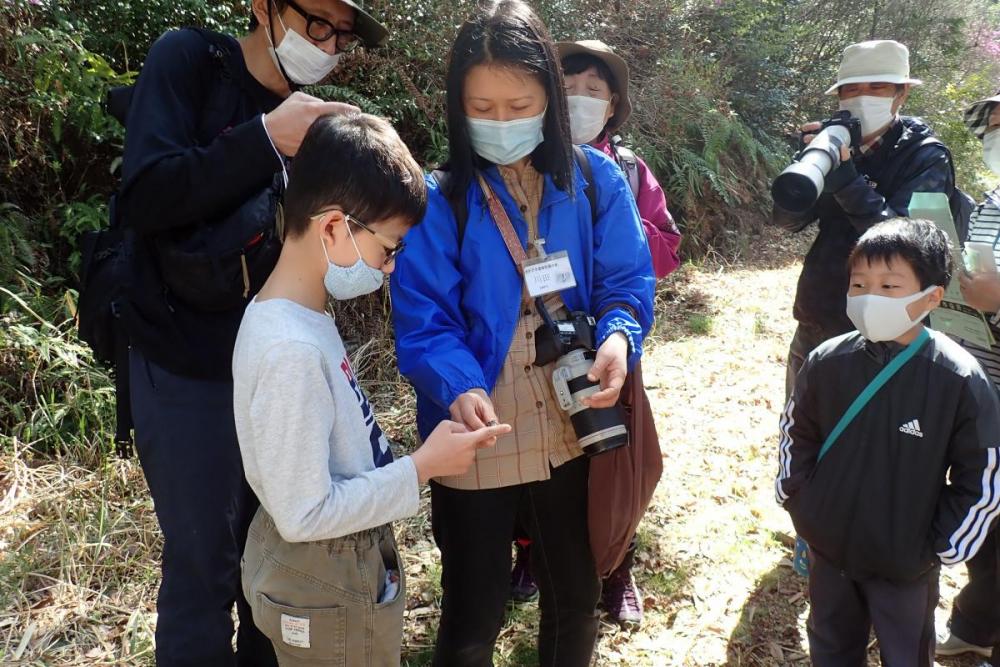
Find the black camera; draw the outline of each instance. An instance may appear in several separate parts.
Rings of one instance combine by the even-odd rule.
[[[796,213],[807,212],[823,192],[826,176],[841,163],[840,147],[859,147],[862,143],[861,121],[851,116],[849,111],[840,111],[837,115],[823,122],[811,142],[802,148],[791,165],[786,168],[773,182],[771,191],[775,203],[783,209]]]
[[[628,444],[628,434],[624,424],[624,413],[620,405],[607,408],[590,408],[582,403],[583,399],[600,391],[599,382],[592,382],[587,377],[596,357],[595,333],[596,321],[586,313],[572,312],[568,320],[554,320],[541,299],[536,298],[536,307],[544,322],[535,332],[536,348],[535,366],[542,367],[555,362],[552,380],[555,396],[561,409],[568,412],[581,448],[590,457]]]

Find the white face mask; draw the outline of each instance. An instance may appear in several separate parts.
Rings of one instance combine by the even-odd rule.
[[[604,129],[607,121],[606,116],[610,101],[587,96],[572,95],[567,97],[568,109],[570,121],[571,137],[574,144],[587,144],[596,139]]]
[[[914,320],[910,319],[907,309],[908,305],[917,301],[934,291],[937,286],[931,286],[925,290],[907,297],[896,298],[877,295],[848,296],[846,312],[849,318],[863,337],[872,342],[890,341],[900,337],[915,326],[927,316],[929,311],[924,312]]]
[[[286,27],[279,14],[277,18],[285,32],[284,38],[275,49],[269,29],[266,32],[270,46],[268,50],[279,71],[283,68],[291,82],[300,85],[308,85],[317,83],[327,76],[337,65],[342,54],[338,52],[331,56],[295,31]]]
[[[383,286],[385,274],[379,269],[372,268],[364,261],[350,228],[351,223],[348,219],[346,223],[348,233],[358,255],[358,261],[348,267],[342,267],[330,261],[325,242],[321,237],[322,248],[329,264],[324,278],[324,285],[329,295],[336,300],[348,300],[374,292]]]
[[[989,131],[985,134],[983,139],[984,161],[989,169],[995,173],[1000,175],[1000,127]]]
[[[892,107],[895,101],[895,97],[860,96],[840,101],[840,110],[850,112],[853,117],[860,119],[861,123],[863,136],[869,136],[883,129],[891,123],[894,117]]]
[[[508,121],[498,121],[483,119],[467,118],[470,140],[474,151],[486,160],[498,165],[509,165],[531,154],[544,139],[543,124],[546,110],[536,116]]]

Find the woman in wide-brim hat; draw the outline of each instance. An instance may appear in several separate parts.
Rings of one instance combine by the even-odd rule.
[[[629,92],[629,72],[627,63],[606,44],[597,39],[573,42],[558,42],[557,46],[564,74],[571,130],[574,143],[591,145],[614,159],[626,173],[636,201],[650,247],[657,279],[665,277],[679,266],[678,248],[681,236],[668,208],[664,191],[644,161],[623,145],[617,134],[633,112]]]
[[[668,209],[664,191],[644,161],[622,144],[617,132],[631,115],[632,109],[628,88],[629,76],[627,63],[606,44],[598,40],[557,43],[563,71],[573,143],[587,144],[603,152],[617,162],[626,175],[638,209],[651,254],[656,277],[661,280],[679,266],[678,250],[681,235]],[[642,608],[639,593],[631,573],[635,547],[634,541],[622,563],[602,584],[602,606],[611,618],[620,624],[635,627],[642,623]],[[517,553],[511,584],[511,596],[516,601],[532,600],[538,591],[530,566],[530,540],[519,534],[515,541]]]

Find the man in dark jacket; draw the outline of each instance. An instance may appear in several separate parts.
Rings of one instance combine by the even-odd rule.
[[[907,214],[913,192],[942,192],[951,195],[954,187],[953,169],[947,149],[934,138],[931,129],[919,119],[898,115],[912,86],[922,83],[909,75],[909,53],[905,46],[889,39],[851,45],[844,51],[837,82],[825,92],[839,97],[839,107],[861,120],[863,144],[842,152],[842,164],[828,175],[823,193],[812,209],[799,215],[774,206],[772,222],[791,232],[799,232],[818,220],[820,232],[804,261],[793,310],[799,325],[790,347],[786,388],[790,394],[796,376],[809,352],[823,341],[854,329],[844,312],[847,283],[846,260],[859,236],[876,223]],[[802,127],[803,133],[815,132],[821,126],[812,122]],[[807,133],[803,140],[809,142],[813,136]]]
[[[157,605],[156,658],[158,666],[275,664],[270,642],[254,627],[251,611],[241,592],[241,560],[249,524],[258,504],[244,477],[233,417],[232,353],[244,308],[272,269],[279,241],[273,206],[280,192],[285,161],[295,155],[307,129],[319,115],[354,110],[348,104],[328,103],[296,91],[299,86],[318,82],[332,70],[343,53],[359,43],[374,47],[385,40],[386,30],[362,10],[361,0],[253,0],[251,32],[241,39],[197,30],[167,32],[151,48],[135,87],[127,117],[122,187],[117,210],[135,249],[123,315],[130,341],[131,402],[137,449],[164,538],[162,576]],[[234,601],[240,618],[236,655],[232,652]],[[248,234],[258,222],[263,224],[259,233]]]

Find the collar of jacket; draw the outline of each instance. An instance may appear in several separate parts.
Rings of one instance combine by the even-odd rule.
[[[869,146],[861,155],[861,160],[879,159],[891,151],[897,150],[901,145],[905,145],[901,141],[905,128],[902,117],[897,116],[897,120],[880,136],[873,141]]]
[[[928,137],[933,136],[933,132],[922,119],[916,117],[898,116],[898,120],[881,137],[882,142],[878,149],[870,152],[860,158],[860,163],[883,161],[911,144],[921,141]]]
[[[602,132],[602,134],[593,142],[590,145],[597,150],[604,152],[605,154],[609,154],[612,149],[612,137],[606,132]]]
[[[874,342],[863,339],[866,354],[871,358],[882,365],[886,364],[907,347],[894,341]]]

